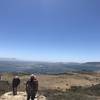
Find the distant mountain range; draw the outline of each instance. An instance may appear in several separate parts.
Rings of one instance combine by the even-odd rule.
[[[50,74],[65,73],[71,71],[90,71],[88,72],[93,71],[93,72],[96,71],[100,71],[100,62],[90,62],[82,63],[68,62],[70,63],[66,62],[68,63],[63,62],[65,63],[61,62],[54,62],[56,63],[52,62],[54,63],[50,62],[38,62],[28,61],[24,61],[18,60],[14,58],[9,59],[7,58],[3,59],[5,58],[0,58],[0,72],[28,72],[32,73],[45,74]]]
[[[0,61],[16,61],[18,59],[14,58],[0,58]]]

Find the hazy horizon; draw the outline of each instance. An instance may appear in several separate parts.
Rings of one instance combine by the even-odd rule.
[[[54,63],[81,63],[94,62],[100,62],[100,61],[91,61],[93,60],[89,61],[82,61],[84,62],[80,61],[82,62],[78,61],[74,62],[76,61],[56,61],[44,60],[32,60],[22,59],[14,58],[10,58],[0,57],[0,61],[23,61],[28,62],[26,61],[31,62],[41,62]]]

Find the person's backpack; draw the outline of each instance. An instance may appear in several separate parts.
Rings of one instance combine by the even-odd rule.
[[[38,87],[38,81],[37,80],[29,81],[31,80],[27,81],[26,86],[26,90],[28,93],[35,92],[37,91]]]

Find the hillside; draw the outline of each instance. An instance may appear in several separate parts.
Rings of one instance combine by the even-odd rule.
[[[38,98],[40,98],[39,100],[47,99],[48,100],[79,100],[100,100],[100,85],[96,85],[99,84],[100,84],[100,74],[98,73],[82,73],[84,74],[78,73],[73,73],[69,74],[53,75],[37,75],[37,77],[39,81],[39,89],[38,94],[39,92]],[[2,100],[9,100],[8,98],[14,98],[11,100],[16,100],[16,98],[23,98],[23,100],[26,98],[25,89],[25,84],[28,79],[29,79],[29,75],[19,74],[20,80],[21,78],[21,83],[19,88],[18,89],[19,93],[18,96],[12,96],[11,91],[11,83],[13,76],[13,74],[11,73],[4,73],[3,75],[3,79],[5,83],[5,85],[0,82],[0,89],[1,96],[0,100],[4,99]],[[6,86],[10,87],[8,89],[6,88],[1,88],[4,87],[8,87]]]

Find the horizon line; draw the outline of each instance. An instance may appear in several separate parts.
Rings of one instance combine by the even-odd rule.
[[[30,59],[32,60],[26,59],[22,59],[11,57],[12,58],[8,57],[0,57],[0,61],[24,61],[28,62],[26,61],[33,62],[42,62],[55,63],[81,63],[94,62],[100,62],[100,61],[92,61],[94,60],[88,61],[58,61],[44,60],[34,60]]]

